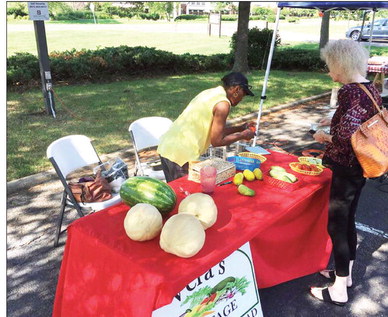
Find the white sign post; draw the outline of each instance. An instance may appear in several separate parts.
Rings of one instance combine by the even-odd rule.
[[[249,241],[229,256],[202,275],[190,283],[180,292],[176,295],[171,303],[158,309],[153,312],[152,317],[169,317],[173,316],[198,317],[206,316],[211,317],[263,317],[251,254]]]
[[[40,21],[49,20],[49,14],[48,3],[46,2],[27,2],[28,5],[29,19],[35,21]]]

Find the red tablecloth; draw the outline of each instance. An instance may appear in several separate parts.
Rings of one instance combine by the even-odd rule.
[[[280,189],[264,181],[251,182],[247,185],[256,190],[256,197],[241,196],[233,184],[217,187],[213,197],[218,207],[218,219],[214,226],[206,230],[206,241],[202,250],[192,258],[185,259],[166,253],[159,248],[159,238],[145,242],[134,242],[126,236],[123,226],[123,221],[129,207],[123,204],[117,205],[75,221],[69,228],[56,294],[53,316],[151,316],[153,310],[170,303],[173,297],[189,283],[218,263],[249,240],[259,288],[264,288],[315,272],[326,267],[331,251],[331,243],[326,231],[328,202],[331,173],[327,168],[319,177],[298,175],[299,183],[294,191]],[[296,161],[296,157],[273,152],[262,166],[264,172],[274,165],[288,167],[289,162]],[[177,193],[179,203],[184,197],[179,187],[192,193],[200,191],[200,185],[182,178],[170,183]]]

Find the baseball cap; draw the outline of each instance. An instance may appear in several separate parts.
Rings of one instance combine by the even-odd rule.
[[[231,86],[235,86],[237,85],[242,87],[247,95],[254,96],[253,92],[250,90],[252,86],[248,84],[248,80],[247,79],[242,73],[238,72],[232,72],[227,75],[226,75],[221,79],[224,84],[224,86],[230,87]]]

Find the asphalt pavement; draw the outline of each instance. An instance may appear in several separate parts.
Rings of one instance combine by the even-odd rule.
[[[61,236],[59,247],[53,248],[54,231],[59,209],[62,187],[59,181],[52,172],[47,172],[7,184],[7,316],[18,317],[42,317],[51,316],[61,262],[66,239],[66,232]],[[354,267],[353,286],[349,291],[349,303],[343,307],[323,303],[312,298],[308,291],[310,286],[327,284],[326,280],[317,274],[310,275],[259,291],[264,317],[323,316],[388,316],[388,216],[388,179],[381,179],[368,180],[363,191],[357,213],[358,243],[358,257]],[[263,147],[285,151],[298,155],[305,149],[322,149],[322,145],[315,143],[308,131],[310,123],[316,122],[323,116],[332,110],[329,105],[329,95],[320,98],[278,107],[272,112],[266,112],[261,121],[258,142]],[[134,156],[128,143],[128,148],[109,156],[121,155],[133,174]],[[66,213],[65,224],[77,218],[75,211]],[[255,119],[257,114],[246,115],[244,119]]]

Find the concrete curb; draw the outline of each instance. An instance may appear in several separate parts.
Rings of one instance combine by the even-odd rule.
[[[30,188],[32,187],[57,178],[57,175],[54,169],[39,173],[8,182],[7,183],[7,195],[17,192],[19,190]],[[300,104],[325,97],[331,94],[331,92],[327,92],[321,94],[302,99],[289,103],[281,105],[276,106],[262,111],[262,116],[275,112],[296,106]],[[135,154],[132,148],[127,150],[123,150],[112,153],[107,154],[100,157],[102,161],[106,161],[112,158],[117,157],[121,157],[125,154],[126,156]],[[258,112],[254,112],[238,118],[227,120],[228,124],[237,124],[242,122],[248,120],[256,119]]]
[[[318,99],[328,96],[331,94],[331,90],[330,92],[326,92],[321,94],[309,97],[292,102],[289,103],[276,106],[269,109],[266,109],[262,111],[262,116],[267,115],[271,113],[294,107],[300,104],[301,104]],[[236,118],[226,121],[230,124],[234,124],[246,121],[247,120],[257,119],[258,112],[253,112],[238,118]]]

